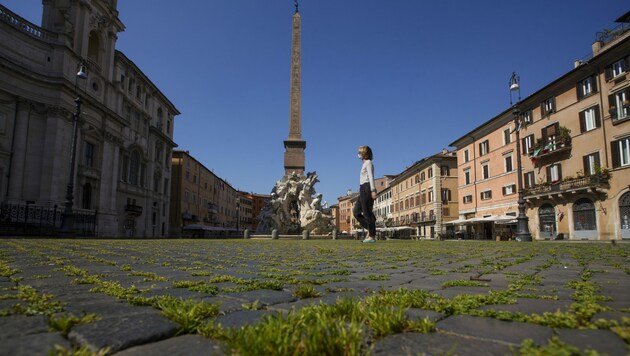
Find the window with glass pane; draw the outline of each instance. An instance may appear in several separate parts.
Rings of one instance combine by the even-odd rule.
[[[504,140],[505,144],[509,144],[511,141],[511,135],[510,131],[512,131],[508,128],[509,129],[505,129],[503,133],[504,135]]]
[[[471,184],[471,181],[470,170],[468,169],[464,171],[465,183],[466,185]]]
[[[533,122],[531,109],[522,113],[523,122],[527,123],[528,124]]]
[[[93,167],[94,161],[94,146],[92,143],[86,142],[85,145],[85,165],[88,167]]]
[[[590,77],[585,79],[581,82],[581,90],[582,96],[587,96],[593,93],[593,79],[594,78]]]
[[[549,169],[550,175],[550,177],[549,178],[551,182],[555,182],[560,180],[560,166],[557,164],[553,164],[555,165],[550,166],[550,171]]]
[[[583,157],[584,169],[584,174],[587,175],[594,175],[596,172],[596,167],[600,167],[600,160],[599,153],[597,152],[585,156]]]
[[[483,164],[482,165],[482,175],[483,179],[488,179],[490,177],[489,172],[489,164],[487,163]]]
[[[627,104],[630,100],[629,96],[625,90],[617,93],[613,94],[614,100],[613,117],[614,120],[618,120],[626,118],[630,113],[630,106]]]
[[[504,157],[505,163],[505,172],[510,172],[513,170],[512,161],[512,156],[510,155]]]
[[[534,142],[534,135],[532,134],[533,135],[529,135],[523,138],[523,154],[528,154],[531,149],[532,149]]]
[[[596,112],[595,107],[583,111],[583,121],[584,131],[589,131],[594,129],[597,128],[596,116]]]
[[[534,172],[528,172],[524,174],[524,184],[525,188],[531,188],[535,186],[535,176]]]
[[[468,162],[469,160],[469,152],[466,148],[466,150],[464,150],[464,162]]]
[[[489,141],[487,140],[479,144],[480,150],[480,155],[484,155],[488,153],[489,151]]]
[[[625,63],[624,59],[621,59],[613,64],[612,67],[612,71],[613,77],[615,77],[624,73],[625,71]]]
[[[618,149],[620,161],[620,166],[625,166],[630,165],[630,138],[624,138],[626,139],[619,140],[618,143]]]
[[[555,101],[553,97],[546,99],[542,104],[542,114],[545,115],[552,113],[555,111]]]

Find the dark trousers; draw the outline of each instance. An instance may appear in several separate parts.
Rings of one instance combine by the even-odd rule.
[[[370,236],[376,237],[376,219],[373,213],[373,207],[374,201],[371,196],[370,183],[365,183],[360,186],[359,197],[353,208],[353,214],[355,218],[360,224],[363,228],[367,229]]]

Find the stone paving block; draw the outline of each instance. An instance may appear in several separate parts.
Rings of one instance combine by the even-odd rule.
[[[156,311],[152,307],[142,306],[134,306],[120,300],[114,299],[99,299],[92,302],[74,303],[70,303],[64,308],[64,312],[73,314],[79,316],[83,314],[92,313],[100,315],[104,318],[120,316],[142,314],[153,313]]]
[[[362,298],[366,297],[366,293],[354,291],[352,292],[330,293],[317,298],[310,298],[300,299],[292,302],[282,303],[271,305],[266,308],[269,310],[274,310],[283,311],[287,312],[293,309],[300,309],[306,306],[318,305],[322,303],[325,304],[335,304],[338,299],[345,298]]]
[[[218,295],[217,296],[205,297],[200,300],[210,303],[219,305],[219,312],[223,314],[232,312],[243,309],[242,305],[245,304],[240,300],[232,298],[228,298]]]
[[[0,317],[0,330],[3,330],[0,334],[0,340],[4,340],[22,336],[32,334],[44,333],[48,332],[48,326],[47,317],[40,315],[31,316],[19,315],[9,315],[11,316]],[[4,341],[0,341],[1,345]]]
[[[440,295],[445,298],[450,299],[454,298],[456,296],[465,294],[470,295],[484,295],[488,294],[491,289],[490,287],[472,287],[459,286],[455,287],[451,287],[444,289],[432,291],[436,294]]]
[[[240,300],[244,302],[251,303],[257,301],[264,305],[270,305],[289,302],[295,301],[296,299],[291,293],[280,291],[262,289],[251,291],[225,294],[226,297],[232,298]]]
[[[507,355],[511,354],[509,346],[495,342],[435,332],[426,334],[414,333],[404,333],[388,336],[376,342],[373,351],[374,355],[410,356],[423,355],[486,355],[490,356],[495,355]]]
[[[540,299],[521,298],[517,298],[517,304],[484,305],[478,309],[480,310],[493,310],[500,311],[521,312],[527,315],[536,314],[541,315],[546,312],[554,312],[558,311],[564,312],[568,310],[571,302],[567,301],[544,300]]]
[[[239,310],[225,315],[221,315],[215,319],[215,324],[220,324],[224,328],[234,328],[238,329],[244,326],[248,325],[252,325],[257,323],[262,320],[265,315],[270,315],[279,313],[277,311],[261,310]]]
[[[188,290],[187,288],[172,288],[168,289],[163,289],[147,291],[141,295],[145,297],[166,296],[171,296],[176,298],[200,300],[207,297],[211,295],[210,294]]]
[[[49,355],[51,351],[55,349],[55,345],[58,345],[67,349],[71,349],[70,343],[62,337],[60,333],[42,333],[38,334],[32,334],[19,337],[15,337],[8,339],[3,339],[0,344],[0,356],[22,356],[45,355]]]
[[[611,320],[615,320],[619,322],[621,322],[623,317],[630,319],[630,313],[626,312],[612,311],[608,311],[606,312],[601,312],[594,315],[591,319],[592,322],[596,322],[595,321],[600,319]]]
[[[116,356],[143,356],[147,355],[156,356],[180,356],[203,355],[230,355],[229,350],[225,349],[225,346],[198,335],[185,335],[183,336],[175,337],[165,340],[138,346],[135,346],[114,354]]]
[[[105,318],[91,323],[77,326],[72,329],[67,338],[74,344],[87,347],[94,352],[109,346],[111,353],[134,346],[164,339],[171,337],[177,332],[178,326],[155,311],[155,313],[147,313]]]
[[[548,339],[552,336],[552,329],[544,326],[518,322],[497,320],[490,318],[478,317],[462,315],[456,315],[443,319],[437,323],[437,329],[454,333],[460,335],[486,339],[518,345],[526,338],[532,339],[537,345],[546,344]]]
[[[615,355],[621,355],[628,354],[628,346],[618,335],[611,331],[607,330],[588,330],[566,329],[558,329],[556,332],[560,340],[570,345],[578,347],[581,351],[592,350],[597,350],[600,354]]]
[[[405,315],[411,320],[416,320],[428,318],[430,320],[435,322],[441,320],[446,316],[445,314],[429,310],[425,310],[417,308],[410,308],[405,311]]]
[[[27,303],[23,302],[22,302],[18,299],[7,299],[5,300],[0,300],[0,310],[6,310],[11,308],[17,305],[24,305]]]
[[[604,301],[600,302],[601,305],[613,308],[615,310],[620,310],[630,308],[630,301]]]

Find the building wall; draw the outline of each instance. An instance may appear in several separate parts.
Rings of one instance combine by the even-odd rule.
[[[356,200],[358,193],[354,193],[348,192],[349,193],[345,196],[338,198],[339,212],[339,225],[338,230],[341,232],[345,232],[349,233],[353,230],[354,222],[354,218],[352,212],[353,205]],[[353,196],[355,199],[352,200]]]
[[[391,220],[386,222],[384,226],[407,226],[416,228],[416,235],[426,237],[436,237],[447,230],[443,223],[456,218],[458,209],[456,182],[457,182],[456,156],[455,152],[442,152],[442,153],[421,159],[413,165],[401,173],[390,183],[391,195]]]
[[[172,158],[172,171],[171,204],[173,208],[170,215],[171,225],[171,236],[180,236],[185,226],[198,224],[218,228],[225,230],[236,229],[237,225],[237,200],[240,193],[224,180],[217,176],[186,151],[174,150]],[[251,215],[245,211],[247,205],[243,204],[241,208],[243,213],[243,219],[251,219]]]
[[[97,211],[97,236],[157,237],[164,236],[168,230],[169,181],[174,119],[179,113],[175,107],[129,58],[115,50],[116,34],[124,29],[113,3],[108,1],[91,0],[64,6],[58,2],[45,2],[42,28],[28,22],[4,7],[0,23],[0,46],[2,54],[0,71],[0,201],[15,204],[29,203],[43,207],[65,206],[66,190],[70,182],[70,158],[73,145],[73,115],[77,110],[74,99],[79,96],[82,102],[76,145],[76,161],[73,177],[74,211]],[[87,69],[87,80],[76,76],[80,63]],[[109,22],[88,21],[102,16],[109,18]]]
[[[589,60],[577,62],[574,69],[517,103],[516,107],[524,120],[520,134],[520,142],[525,200],[530,232],[535,239],[613,239],[630,238],[630,230],[624,220],[630,211],[630,178],[628,174],[630,167],[630,149],[624,148],[620,159],[618,153],[626,143],[630,146],[630,37],[626,27],[616,29],[616,37],[596,42],[593,46],[593,55]],[[460,219],[480,218],[490,215],[516,214],[518,194],[505,194],[505,188],[517,183],[516,141],[505,144],[504,129],[514,129],[512,109],[508,109],[451,144],[457,147],[460,203]],[[504,156],[512,154],[514,171],[506,172]],[[480,144],[487,140],[491,148],[487,154],[480,154]],[[483,165],[486,161],[490,170],[490,178],[483,179]],[[492,191],[492,198],[481,200],[483,191]],[[582,88],[590,81],[591,92],[585,93]],[[614,63],[621,63],[616,67],[617,75],[610,75]],[[464,174],[470,172],[470,184],[466,184]],[[464,224],[465,229],[475,228],[473,224]],[[610,179],[605,179],[602,170],[609,173]]]

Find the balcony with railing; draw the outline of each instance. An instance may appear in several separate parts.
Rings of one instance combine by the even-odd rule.
[[[540,161],[547,160],[551,160],[556,159],[562,156],[562,153],[566,153],[570,152],[572,148],[572,144],[570,139],[563,138],[557,137],[550,137],[545,141],[541,141],[537,142],[536,146],[530,148],[528,153],[533,163],[535,164]]]
[[[14,13],[5,7],[0,4],[0,21],[4,22],[16,28],[33,37],[41,40],[50,42],[58,39],[57,34],[47,31],[38,26],[37,26]]]
[[[537,185],[533,187],[524,189],[523,192],[526,199],[534,199],[540,197],[545,197],[553,195],[558,195],[575,193],[586,190],[603,192],[608,189],[610,176],[607,172],[584,177],[570,178],[557,182],[545,183]]]

